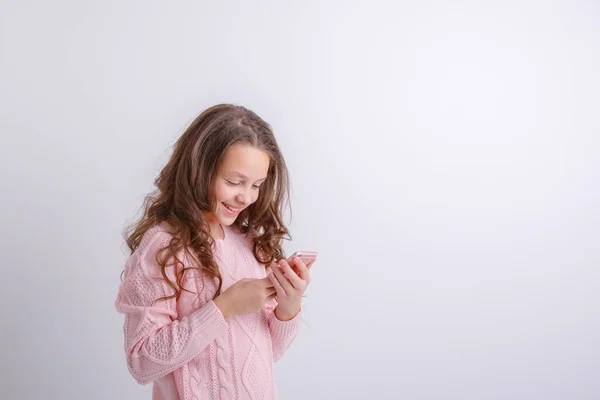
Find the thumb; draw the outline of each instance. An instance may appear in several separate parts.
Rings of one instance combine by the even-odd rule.
[[[272,287],[273,285],[268,275],[269,275],[268,273],[267,277],[260,279],[261,284],[265,287]]]

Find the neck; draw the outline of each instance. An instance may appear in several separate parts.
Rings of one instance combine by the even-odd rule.
[[[224,228],[217,222],[212,222],[209,224],[211,235],[215,240],[218,239],[223,239],[224,237]]]

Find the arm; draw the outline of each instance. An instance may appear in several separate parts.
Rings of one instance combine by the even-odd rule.
[[[275,310],[277,306],[277,300],[272,300],[264,306],[267,317],[270,332],[273,345],[273,353],[274,361],[276,361],[282,357],[286,350],[290,347],[297,335],[300,328],[302,311],[298,312],[292,319],[285,321],[279,320],[276,315]]]
[[[283,259],[277,263],[273,263],[267,268],[269,281],[273,284],[277,294],[277,303],[270,302],[267,306],[266,311],[273,343],[274,361],[278,360],[289,347],[295,338],[299,330],[302,312],[302,297],[310,281],[310,275],[308,269],[312,263],[306,266],[299,257],[295,257],[290,261],[297,267],[297,272],[293,270],[287,260]]]
[[[121,285],[115,304],[117,310],[125,315],[124,333],[125,337],[125,350],[129,370],[138,383],[146,384],[179,368],[199,354],[215,339],[225,333],[228,326],[222,314],[212,300],[186,317],[178,318],[175,299],[163,300],[155,302],[158,298],[171,295],[172,291],[156,273],[160,273],[160,268],[155,260],[156,252],[166,244],[170,238],[167,234],[159,232],[139,257],[126,267],[125,279]]]

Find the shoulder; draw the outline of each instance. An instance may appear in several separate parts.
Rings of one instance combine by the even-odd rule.
[[[138,269],[142,269],[144,273],[153,276],[160,272],[160,267],[158,266],[157,255],[160,251],[169,245],[173,237],[169,225],[162,223],[154,226],[146,231],[143,236],[139,246],[129,258],[126,263],[126,276]]]
[[[143,236],[139,246],[136,250],[140,255],[144,255],[148,253],[155,253],[162,248],[168,245],[173,238],[173,234],[169,225],[163,222],[163,223],[158,224],[147,230]]]

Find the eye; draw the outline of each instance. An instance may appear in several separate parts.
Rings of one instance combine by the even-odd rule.
[[[232,186],[237,186],[241,184],[238,182],[232,182],[227,180],[227,183]]]
[[[253,185],[253,188],[258,190],[259,189],[261,188],[261,185]]]

